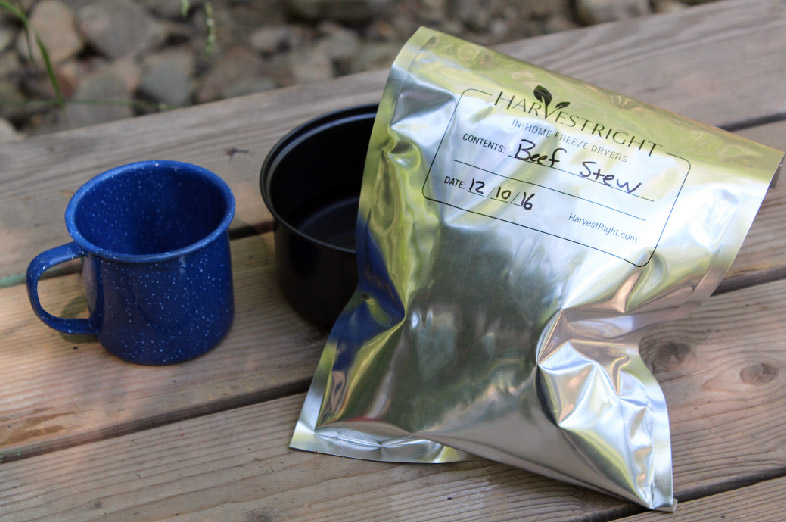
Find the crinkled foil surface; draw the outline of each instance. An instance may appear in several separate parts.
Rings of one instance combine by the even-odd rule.
[[[662,391],[640,358],[637,346],[645,328],[682,316],[711,294],[730,266],[759,207],[782,153],[619,95],[427,29],[420,29],[403,49],[391,69],[371,138],[364,174],[357,231],[359,287],[332,330],[291,441],[294,448],[358,458],[402,462],[448,462],[476,455],[619,496],[655,509],[673,509],[669,419]]]

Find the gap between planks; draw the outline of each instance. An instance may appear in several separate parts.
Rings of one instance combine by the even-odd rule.
[[[748,486],[737,488],[681,503],[678,507],[676,514],[668,517],[670,522],[716,522],[721,519],[727,522],[782,522],[786,511],[786,480],[782,477],[762,481]],[[619,522],[660,522],[664,521],[664,515],[650,512],[644,512],[640,514],[615,520]]]
[[[776,280],[784,277],[783,270],[779,267],[757,268],[752,263],[749,267],[754,267],[748,272],[742,272],[725,281],[719,289],[719,292],[728,292],[734,290],[738,290],[749,286]],[[253,227],[249,227],[245,225],[241,225],[249,234],[249,236],[254,234]],[[197,408],[194,415],[199,416],[207,413],[199,413]],[[779,133],[778,139],[780,140],[784,133]],[[42,452],[47,451],[46,447],[41,449]],[[111,432],[111,429],[107,429],[107,432]],[[282,393],[292,393],[286,391]],[[253,397],[253,393],[248,396]],[[305,379],[300,382],[306,382]],[[782,149],[782,141],[780,146]],[[116,437],[118,435],[111,435]],[[230,405],[228,408],[231,409]]]
[[[267,220],[254,225],[250,224],[237,226],[229,229],[228,232],[230,240],[235,240],[244,239],[251,236],[264,234],[273,230],[273,221]],[[75,262],[69,262],[48,270],[41,276],[40,280],[45,280],[79,273],[80,269]],[[0,290],[21,284],[25,284],[25,274],[14,274],[0,278]]]
[[[144,418],[131,420],[66,437],[53,441],[34,442],[26,447],[24,453],[5,452],[5,462],[10,462],[39,455],[73,446],[121,436],[134,432],[140,432],[165,425],[267,401],[306,391],[311,377],[303,378],[261,390],[257,390],[206,403],[183,407],[177,410],[150,415]],[[705,495],[704,490],[699,489],[692,492],[688,489],[682,501]],[[643,350],[645,358],[652,353],[651,344],[645,337]],[[729,482],[729,487],[737,487],[748,484],[748,478],[741,481],[736,479]],[[781,476],[782,470],[769,471],[760,477],[769,478]],[[661,344],[670,345],[669,336],[661,340]],[[650,366],[659,366],[658,362],[653,363],[650,359]],[[678,335],[679,340],[684,340],[685,335]],[[657,352],[654,357],[662,357]]]
[[[285,447],[304,397],[292,396],[167,425],[0,466],[0,497],[11,506],[38,516],[55,509],[70,520],[100,519],[102,512],[91,507],[95,500],[115,520],[155,520],[180,514],[180,521],[217,520],[242,521],[247,513],[269,507],[281,510],[279,520],[322,520],[317,515],[348,513],[347,520],[369,520],[381,512],[389,520],[426,520],[445,519],[446,514],[457,520],[513,520],[516,514],[530,519],[601,520],[631,514],[629,504],[499,464],[473,463],[445,466],[384,465],[290,451]],[[780,319],[786,282],[782,281],[712,298],[691,316],[651,332],[642,342],[643,356],[663,384],[672,419],[676,490],[682,500],[782,475],[786,464],[781,427],[786,395],[786,356],[776,343],[786,332],[786,326]],[[444,498],[457,491],[453,505]],[[773,371],[755,372],[766,366]]]
[[[573,522],[599,522],[603,521],[632,522],[643,522],[647,521],[656,522],[668,516],[670,521],[694,521],[696,516],[695,507],[700,509],[713,511],[713,516],[718,516],[714,512],[719,507],[713,503],[713,497],[717,498],[719,504],[731,497],[738,497],[738,494],[746,494],[761,487],[775,484],[778,490],[786,492],[786,464],[782,467],[763,471],[744,476],[734,477],[713,484],[695,488],[688,488],[674,496],[678,501],[677,510],[674,515],[656,514],[638,506],[632,506],[628,512],[616,514],[611,519],[607,513],[601,517],[594,515],[587,518],[578,519]],[[780,507],[781,511],[775,510],[779,518],[770,518],[769,520],[781,522],[786,511],[785,495],[759,500],[771,503],[774,498],[779,505],[784,504]],[[754,520],[758,522],[764,522],[763,518],[751,519],[749,513],[740,513],[733,518],[721,517],[729,522]],[[731,512],[740,507],[736,502],[731,505]],[[701,520],[719,520],[715,518],[702,518]]]
[[[294,381],[271,388],[230,397],[173,411],[164,412],[141,419],[133,419],[117,424],[99,428],[82,433],[50,441],[34,443],[26,447],[24,454],[20,452],[0,452],[0,465],[86,444],[115,438],[134,433],[141,433],[152,429],[193,419],[282,398],[308,391],[311,378]]]
[[[28,466],[0,467],[0,498],[22,518],[54,515],[57,509],[64,520],[87,520],[109,515],[114,520],[157,520],[173,518],[185,521],[212,520],[241,521],[249,513],[276,513],[270,520],[324,520],[347,513],[347,520],[417,520],[537,520],[604,521],[627,517],[627,521],[659,520],[671,515],[645,512],[640,507],[513,468],[485,461],[443,465],[413,465],[367,462],[287,450],[286,445],[303,395],[248,407],[124,437],[115,443],[108,441],[32,460]],[[744,481],[755,485],[749,490],[763,498],[783,488],[783,481],[758,484],[762,479],[783,477],[782,473],[757,473],[702,488],[702,494],[718,496],[692,501],[698,490],[684,486],[677,492],[682,504],[675,518],[684,520],[726,502]],[[90,485],[93,475],[101,477],[100,486]],[[116,455],[122,453],[124,466],[116,466]]]
[[[95,429],[49,441],[32,442],[21,452],[8,452],[0,453],[0,459],[4,458],[8,462],[39,455],[71,446],[119,436],[135,431],[151,429],[169,423],[176,422],[276,398],[306,390],[311,376],[268,389],[241,393],[235,397],[195,406],[182,406],[172,414],[155,413],[139,420],[122,421],[115,425],[101,426]],[[742,270],[739,274],[723,281],[716,292],[717,295],[775,281],[786,277],[786,268],[758,269],[753,264],[747,270]],[[244,239],[263,236],[272,229],[272,222],[266,221],[254,226],[248,226],[237,229],[231,235],[234,244],[242,243]],[[268,235],[266,239],[272,243],[272,238]],[[61,277],[66,274],[56,274]]]
[[[329,110],[360,103],[378,101],[385,79],[385,71],[379,70],[310,85],[283,89],[180,110],[35,138],[0,147],[0,163],[3,167],[3,190],[0,194],[0,240],[6,248],[0,251],[0,277],[21,273],[29,260],[40,251],[63,241],[62,213],[73,190],[95,174],[112,166],[145,158],[177,159],[199,164],[225,178],[237,196],[237,225],[259,222],[269,217],[258,195],[258,172],[268,148],[297,124]],[[768,121],[784,110],[780,101],[786,93],[782,56],[786,46],[781,36],[786,25],[786,6],[775,0],[720,2],[673,13],[554,34],[499,46],[499,51],[707,123],[749,126],[754,120]],[[231,154],[237,148],[250,153]]]
[[[786,277],[786,264],[780,264],[777,253],[772,260],[756,255],[748,256],[745,242],[740,251],[742,255],[734,264],[725,278],[713,294],[719,294],[781,279]],[[786,120],[752,126],[736,132],[742,136],[781,149],[786,149]],[[273,221],[269,219],[256,223],[234,224],[229,230],[230,239],[235,240],[242,239],[255,235],[261,235],[273,230]],[[42,280],[78,273],[79,269],[75,262],[48,270],[43,274]],[[19,273],[0,277],[0,290],[25,283],[25,274]],[[776,191],[776,186],[771,186],[763,205],[770,204],[779,207],[780,200],[786,198]],[[758,236],[768,236],[769,230],[759,230],[765,228],[755,220],[748,235],[752,240],[759,239]],[[781,221],[780,216],[773,216],[778,225]],[[756,218],[761,223],[762,208]],[[759,256],[764,258],[764,264],[760,263]],[[760,246],[754,254],[760,254]],[[264,206],[260,197],[260,205]],[[772,254],[769,250],[766,254]]]
[[[312,365],[323,345],[325,332],[312,327],[297,317],[284,301],[275,279],[271,233],[232,240],[233,273],[237,311],[232,329],[217,349],[187,364],[156,368],[142,367],[120,361],[105,352],[92,337],[62,335],[42,325],[28,307],[22,286],[0,291],[0,308],[5,310],[4,342],[0,349],[5,364],[0,369],[0,398],[0,460],[12,461],[74,445],[144,429],[305,391],[313,373]],[[66,317],[85,316],[87,307],[79,277],[72,275],[43,281],[40,290],[44,307]]]

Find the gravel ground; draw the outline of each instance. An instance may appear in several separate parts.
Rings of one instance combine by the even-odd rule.
[[[20,18],[0,8],[0,142],[22,139],[26,136],[69,129],[301,83],[321,81],[338,76],[371,69],[388,67],[404,42],[422,24],[480,44],[488,45],[600,23],[686,8],[697,0],[238,0],[190,0],[184,15],[182,0],[13,0],[28,18],[46,48],[64,101],[61,107],[36,44],[31,54]]]

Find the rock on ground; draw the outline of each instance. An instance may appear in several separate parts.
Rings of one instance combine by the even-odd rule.
[[[271,55],[278,52],[287,51],[298,45],[303,38],[301,27],[287,25],[279,26],[264,26],[257,29],[252,33],[249,39],[249,45],[255,50],[265,55]]]
[[[57,0],[44,0],[35,4],[29,16],[30,24],[35,32],[40,38],[47,50],[50,60],[56,63],[76,55],[83,48],[83,42],[75,27],[74,13],[69,7]],[[17,37],[17,50],[21,55],[27,57],[31,55],[28,46],[28,39],[24,31],[20,31]],[[39,49],[32,34],[30,34],[30,42],[33,48],[32,53],[34,60],[40,61],[42,57]]]
[[[15,27],[11,26],[10,23],[6,23],[0,18],[0,54],[4,50],[13,42],[16,36],[17,31]]]
[[[493,14],[484,1],[480,0],[453,0],[451,6],[451,10],[460,21],[471,30],[479,32],[487,31]]]
[[[0,143],[4,142],[19,141],[23,139],[23,135],[17,132],[13,126],[10,122],[4,119],[0,118]]]
[[[350,69],[351,72],[359,72],[379,68],[389,68],[397,55],[401,48],[401,44],[395,43],[383,43],[379,42],[363,46],[358,54],[351,60]]]
[[[242,81],[262,77],[262,60],[254,53],[244,47],[234,47],[214,58],[214,62],[206,74],[197,92],[197,100],[202,103],[225,97],[227,92],[236,84]]]
[[[289,54],[289,68],[294,78],[297,83],[308,83],[326,80],[331,78],[335,75],[332,62],[329,56],[321,48],[312,48],[295,50]]]
[[[165,38],[165,27],[153,18],[143,7],[132,0],[100,0],[85,6],[78,10],[76,17],[77,27],[91,45],[104,55],[113,58],[139,54],[162,43]]]
[[[141,81],[142,73],[141,67],[133,57],[125,57],[112,62],[110,66],[115,74],[122,80],[128,92],[132,92],[136,91]]]
[[[552,33],[570,30],[580,27],[567,17],[560,15],[553,15],[544,22],[544,28],[547,33]]]
[[[8,76],[15,72],[19,70],[21,66],[19,60],[17,53],[12,50],[8,51],[0,54],[0,77]]]
[[[19,88],[12,82],[0,79],[0,105],[0,118],[12,120],[16,120],[25,116],[26,112],[24,105],[25,97]]]
[[[157,102],[176,107],[185,106],[191,99],[191,78],[194,68],[194,61],[193,54],[187,50],[176,50],[149,56],[143,64],[144,73],[139,88],[141,92]]]
[[[84,79],[106,65],[106,62],[102,59],[79,60],[72,58],[58,65],[54,71],[59,81],[61,92],[66,98],[71,97],[78,86]],[[27,93],[35,98],[46,98],[51,99],[55,97],[55,93],[49,79],[45,74],[41,74],[24,83]]]
[[[390,4],[392,0],[286,0],[287,8],[296,15],[313,20],[329,19],[350,22],[357,22],[367,20],[380,12]]]
[[[142,0],[142,4],[156,14],[162,17],[176,21],[183,18],[182,9],[182,4],[181,0]],[[190,0],[189,4],[191,9],[197,7],[203,3],[200,1]]]
[[[675,0],[656,0],[653,4],[653,8],[656,13],[667,13],[671,12],[680,11],[690,6],[682,2]]]
[[[254,78],[242,79],[232,85],[228,86],[222,90],[222,96],[225,98],[229,98],[262,92],[276,88],[276,83],[272,78],[266,77]]]
[[[577,0],[576,5],[576,12],[581,21],[589,25],[616,21],[646,15],[651,13],[650,5],[648,0]]]
[[[131,97],[124,84],[123,80],[109,67],[105,67],[83,80],[72,97],[75,100],[86,100],[91,103],[68,102],[62,112],[62,117],[58,125],[60,130],[86,126],[132,117],[131,102]]]
[[[207,53],[207,0],[188,0],[188,13],[182,14],[182,0],[13,0],[32,18],[55,61],[54,69],[65,97],[95,98],[96,104],[68,104],[69,126],[94,123],[157,110],[149,101],[180,106],[248,94],[303,82],[321,81],[339,75],[389,67],[402,45],[421,24],[482,45],[491,45],[537,35],[656,12],[668,12],[709,0],[210,0],[216,36],[212,54]],[[61,109],[42,110],[40,103],[25,105],[27,101],[51,103],[55,93],[41,62],[31,63],[19,52],[22,23],[0,7],[0,116],[30,135],[55,130],[64,113]],[[124,101],[120,107],[103,104],[107,98]],[[191,59],[174,56],[188,49]],[[139,102],[131,111],[131,100]]]
[[[319,40],[317,45],[329,58],[335,62],[347,62],[360,51],[361,45],[360,37],[353,31],[336,24],[324,23],[320,25],[319,30],[323,35]]]
[[[75,12],[86,5],[94,2],[98,0],[59,0],[73,10]],[[33,0],[33,2],[35,1],[37,0]]]

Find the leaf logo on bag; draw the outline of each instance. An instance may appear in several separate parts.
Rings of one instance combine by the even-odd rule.
[[[557,103],[553,111],[549,112],[549,106],[553,99],[551,92],[540,84],[533,91],[534,97],[544,105],[545,115],[546,120],[555,112],[569,106],[571,102],[565,101]]]

